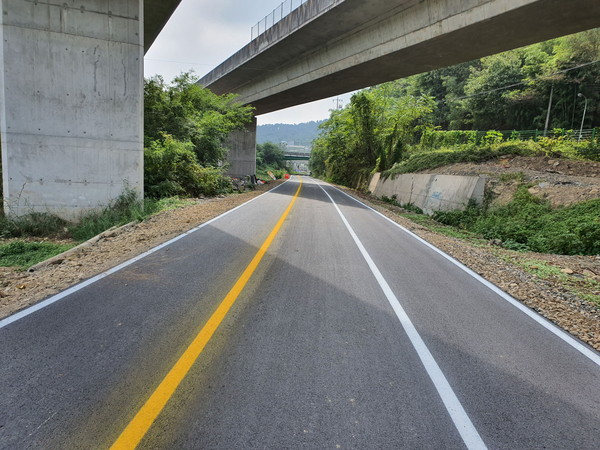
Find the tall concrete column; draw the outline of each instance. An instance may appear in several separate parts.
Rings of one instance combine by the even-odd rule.
[[[0,122],[4,199],[5,210],[17,215],[33,212],[50,212],[67,219],[76,219],[83,212],[108,203],[128,187],[143,193],[143,0],[64,0],[53,2],[38,0],[0,0],[3,9],[0,18]]]
[[[244,130],[234,132],[230,135],[226,146],[229,150],[228,157],[229,168],[227,173],[231,176],[238,177],[249,175],[254,175],[256,172],[256,134],[257,122],[255,117],[252,122],[247,125]]]

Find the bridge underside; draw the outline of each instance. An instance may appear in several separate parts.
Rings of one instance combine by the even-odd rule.
[[[346,0],[335,6],[336,0],[315,0],[304,5],[233,56],[198,82],[216,93],[234,92],[239,94],[241,103],[254,105],[258,115],[466,61],[548,39],[600,26],[600,2],[593,0],[466,0],[457,1],[445,0]],[[305,24],[296,31],[290,32],[303,19]],[[308,11],[309,6],[321,12]]]

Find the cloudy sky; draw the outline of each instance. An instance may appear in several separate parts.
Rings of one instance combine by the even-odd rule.
[[[180,73],[192,69],[201,76],[207,73],[249,42],[251,37],[251,27],[281,4],[282,0],[191,0],[183,0],[163,30],[145,56],[145,77],[161,74],[167,82]],[[263,115],[258,117],[259,124],[276,123],[297,123],[323,119],[329,116],[329,110],[335,106],[335,99],[325,99],[319,101]],[[348,102],[349,95],[339,97],[344,105]],[[300,0],[293,0],[295,4]]]

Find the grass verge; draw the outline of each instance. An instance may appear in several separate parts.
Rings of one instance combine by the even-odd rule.
[[[158,212],[177,208],[192,204],[194,200],[172,197],[161,199],[148,199],[140,200],[134,192],[125,192],[108,206],[84,215],[77,224],[71,224],[53,215],[44,213],[33,213],[20,217],[0,216],[0,237],[8,238],[39,237],[54,239],[72,239],[74,243],[68,244],[49,242],[33,242],[22,240],[11,241],[0,245],[0,267],[17,267],[24,270],[38,263],[63,252],[79,243],[87,240],[114,226],[120,226],[133,221],[140,221]]]
[[[65,244],[58,244],[50,242],[31,242],[19,240],[0,245],[0,266],[5,267],[17,267],[24,270],[38,263],[63,252],[73,247],[75,245]]]

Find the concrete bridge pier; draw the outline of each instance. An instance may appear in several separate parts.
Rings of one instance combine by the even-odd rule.
[[[229,149],[228,158],[229,167],[226,174],[235,177],[239,177],[256,174],[256,136],[257,122],[255,116],[252,121],[242,130],[232,132],[225,147]]]
[[[127,187],[143,193],[143,0],[64,0],[60,2],[44,2],[36,0],[0,0],[2,7],[0,22],[0,121],[4,207],[9,214],[21,215],[33,212],[49,212],[74,221],[84,211],[110,203]]]

